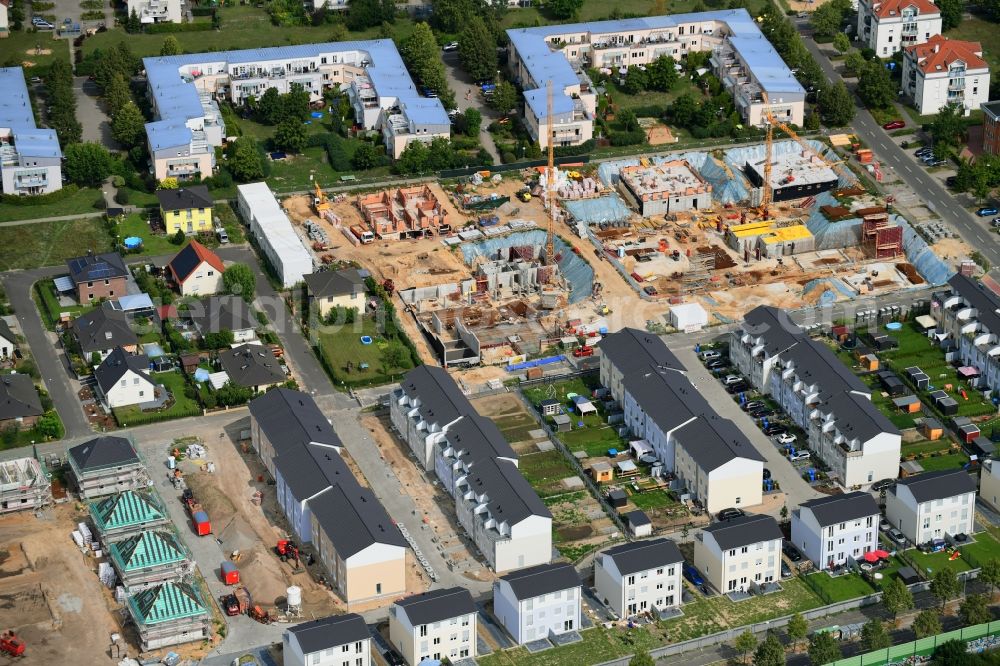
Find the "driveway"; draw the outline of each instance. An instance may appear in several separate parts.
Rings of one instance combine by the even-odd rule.
[[[461,67],[457,51],[442,52],[442,59],[444,63],[447,82],[450,88],[455,92],[457,109],[463,111],[468,108],[475,108],[479,110],[483,120],[480,132],[480,142],[493,158],[495,164],[501,163],[500,156],[492,137],[487,130],[488,125],[500,118],[499,114],[493,109],[487,105],[477,85]]]
[[[110,149],[122,149],[116,140],[112,137],[110,119],[103,109],[103,103],[100,99],[100,90],[95,81],[91,81],[86,77],[75,77],[73,84],[74,93],[77,103],[77,118],[81,124],[83,140],[99,143]]]

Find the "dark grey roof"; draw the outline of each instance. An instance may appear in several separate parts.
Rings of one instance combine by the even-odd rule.
[[[251,306],[238,296],[226,295],[216,295],[189,303],[187,315],[195,325],[201,334],[214,333],[224,330],[234,331],[257,328],[258,322],[251,310]]]
[[[871,401],[868,397],[851,392],[843,392],[831,395],[828,399],[817,406],[821,411],[834,414],[837,429],[848,440],[856,439],[863,442],[884,433],[899,435],[900,431]]]
[[[275,468],[291,491],[294,497],[301,501],[314,497],[331,486],[344,482],[350,483],[354,480],[352,473],[337,451],[331,447],[308,444],[304,446],[295,446],[283,451],[273,459]]]
[[[521,569],[505,575],[499,578],[509,584],[517,600],[524,600],[551,593],[581,586],[581,580],[574,567],[567,563],[552,563]]]
[[[445,440],[449,445],[457,450],[466,451],[465,456],[471,461],[475,461],[485,457],[517,459],[517,456],[494,422],[489,419],[477,414],[465,416],[449,427],[445,433]]]
[[[161,208],[165,211],[172,211],[193,209],[212,208],[214,203],[207,187],[202,185],[194,185],[175,189],[160,189],[155,192]]]
[[[988,112],[993,118],[1000,117],[1000,100],[996,101],[985,102],[980,105],[980,107],[984,112],[984,113]]]
[[[714,523],[703,530],[714,537],[721,550],[728,550],[766,541],[783,538],[781,530],[773,517],[766,515],[746,515],[726,521]]]
[[[358,269],[351,268],[337,271],[327,271],[306,275],[304,279],[311,295],[318,298],[359,294],[365,292],[365,275]]]
[[[701,416],[680,428],[674,435],[680,444],[703,470],[712,471],[737,458],[761,462],[765,460],[746,436],[734,423],[713,413],[708,416]]]
[[[273,385],[285,381],[286,376],[273,353],[269,348],[262,345],[243,344],[234,348],[219,351],[219,359],[223,369],[234,384],[243,387],[253,387]]]
[[[30,376],[23,374],[8,374],[0,376],[0,420],[4,420],[34,416],[39,416],[44,413],[38,392]]]
[[[500,522],[506,522],[512,526],[531,516],[553,517],[550,512],[513,462],[504,459],[484,458],[475,464],[465,480],[469,488],[478,495],[484,494],[488,497],[486,504],[493,518]]]
[[[140,459],[130,441],[126,438],[114,436],[101,436],[69,449],[68,453],[77,468],[83,471],[111,466],[120,466],[139,463]]]
[[[411,624],[415,627],[422,625],[435,623],[465,615],[477,613],[477,607],[468,590],[460,587],[454,587],[445,589],[434,590],[419,594],[409,596],[399,601],[395,605],[404,610]]]
[[[645,512],[641,510],[634,510],[622,514],[629,524],[634,527],[638,526],[651,524],[651,520]]]
[[[821,528],[836,524],[879,514],[881,510],[871,494],[859,491],[815,499],[800,504],[801,509],[810,509]]]
[[[976,492],[977,486],[975,481],[965,470],[951,470],[928,472],[898,480],[895,486],[888,491],[898,495],[899,487],[907,487],[919,504],[939,499],[943,499],[972,492]]]
[[[79,342],[82,352],[89,355],[93,352],[100,352],[118,347],[133,346],[138,345],[138,336],[131,330],[127,317],[124,312],[107,307],[101,307],[74,319],[72,323],[73,330]]]
[[[284,451],[294,448],[300,448],[311,442],[341,447],[342,442],[311,396],[302,392],[284,388],[276,388],[252,400],[249,404],[250,412],[275,448],[279,455]]]
[[[967,276],[956,273],[948,282],[952,289],[974,308],[977,312],[977,319],[985,329],[996,334],[1000,334],[1000,315],[997,311],[1000,307],[1000,297],[981,283]]]
[[[152,384],[154,383],[148,374],[149,360],[145,354],[134,355],[125,352],[122,347],[115,347],[94,372],[97,383],[105,394],[118,383],[121,378],[130,370],[138,374]]]
[[[462,415],[475,413],[474,409],[447,371],[437,366],[421,365],[407,373],[401,385],[403,391],[411,398],[419,397],[421,403],[417,410],[427,423],[437,423],[442,425],[453,422]]]
[[[652,367],[679,369],[684,367],[674,354],[670,351],[659,336],[633,328],[625,328],[603,338],[597,345],[601,351],[625,376]]]
[[[683,562],[683,557],[677,546],[672,540],[663,538],[639,541],[621,545],[608,549],[603,553],[613,559],[620,573],[624,575],[635,573]]]
[[[221,259],[213,252],[202,245],[196,240],[193,239],[170,260],[168,265],[177,282],[183,283],[203,262],[207,262],[220,272],[224,272],[224,265]]]
[[[309,502],[309,507],[320,525],[331,541],[339,556],[346,559],[376,543],[407,547],[407,543],[371,490],[362,487],[356,481],[333,486]]]
[[[785,311],[769,306],[759,306],[745,314],[742,330],[754,337],[763,336],[765,354],[770,357],[788,349],[802,340],[802,329],[790,319]]]
[[[127,276],[127,269],[121,256],[117,253],[107,253],[98,255],[88,255],[67,260],[71,280],[76,284],[84,282],[123,277]]]
[[[324,650],[369,639],[371,635],[363,618],[355,613],[331,616],[293,626],[287,629],[288,633],[292,634],[298,642],[303,654],[307,655]]]
[[[12,344],[16,345],[17,341],[16,336],[11,329],[7,321],[0,317],[0,336]]]

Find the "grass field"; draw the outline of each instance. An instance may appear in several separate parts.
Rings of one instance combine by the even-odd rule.
[[[563,666],[599,663],[642,650],[652,649],[660,643],[646,628],[624,629],[616,628],[608,629],[601,626],[579,632],[583,640],[570,645],[533,654],[521,647],[505,651],[495,652],[486,656],[478,656],[476,660],[480,666]]]
[[[69,313],[74,318],[92,310],[92,306],[76,304],[69,306],[60,305],[53,280],[46,279],[36,283],[36,288],[33,292],[32,297],[36,302],[36,306],[42,318],[43,322],[49,330],[54,330],[57,321],[62,313]]]
[[[562,479],[578,475],[574,469],[558,450],[526,454],[519,456],[519,468],[524,477],[536,491],[541,498],[566,493],[567,489],[562,483]]]
[[[186,396],[184,392],[185,384],[184,376],[180,372],[172,371],[150,374],[153,381],[164,386],[174,398],[173,404],[163,414],[162,420],[185,417],[200,413],[200,406],[195,400]],[[137,418],[141,420],[145,413],[140,410],[137,405],[113,409],[115,418],[120,426],[126,427],[130,422],[134,422]]]
[[[1000,67],[1000,35],[997,30],[997,24],[974,16],[970,18],[964,18],[958,27],[948,31],[945,35],[948,39],[953,39],[980,42],[983,48],[983,57],[993,69]]]
[[[380,334],[376,321],[371,317],[364,317],[354,323],[341,326],[331,326],[329,331],[321,331],[319,335],[319,350],[334,375],[335,384],[345,380],[354,383],[379,380],[387,375],[399,375],[413,367],[409,354],[404,355],[402,363],[399,367],[384,367],[382,351],[389,343],[385,337]],[[375,341],[371,344],[366,345],[361,342],[361,336],[370,336]],[[369,364],[367,368],[360,368],[363,363]],[[349,371],[348,364],[353,364]]]
[[[0,41],[0,61],[4,62],[18,60],[25,69],[25,77],[35,76],[33,69],[46,67],[56,60],[69,61],[70,53],[65,40],[55,40],[52,32],[29,33],[21,31],[11,31],[8,37]],[[44,51],[49,50],[48,54],[35,52],[36,47],[40,47]]]
[[[959,469],[965,464],[969,462],[969,457],[963,453],[959,452],[942,456],[938,456],[921,459],[917,461],[925,471],[935,471]]]
[[[168,236],[162,233],[158,234],[153,233],[144,214],[138,213],[131,213],[118,226],[118,232],[121,239],[134,236],[142,238],[143,242],[141,254],[152,256],[172,254],[176,253],[181,247],[171,243]]]
[[[629,16],[647,16],[655,8],[656,0],[617,0],[613,3],[602,0],[585,0],[576,17],[578,21],[591,21]],[[536,8],[523,8],[507,11],[502,22],[503,28],[520,27],[528,27],[536,25],[563,22],[553,20]],[[699,0],[676,0],[665,5],[665,13],[671,14],[694,12],[699,5],[704,6]],[[748,9],[753,16],[759,13],[767,0],[749,0]]]
[[[43,222],[0,227],[0,271],[31,268],[60,264],[69,258],[86,254],[90,250],[105,252],[111,249],[110,239],[100,219],[90,219],[54,222]]]
[[[951,447],[951,442],[945,438],[933,441],[926,440],[909,443],[902,444],[902,455],[917,454],[915,455],[944,451],[948,451]]]
[[[538,385],[523,389],[524,396],[536,407],[544,400],[550,398],[559,400],[563,405],[564,413],[570,416],[572,428],[570,431],[558,433],[559,437],[571,451],[584,451],[591,457],[604,456],[610,448],[624,449],[625,441],[619,437],[615,429],[607,424],[599,404],[595,402],[599,413],[581,416],[572,409],[570,394],[590,396],[595,388],[600,387],[599,378],[595,375],[587,375],[583,377],[548,384]]]
[[[16,205],[0,203],[0,222],[6,222],[72,215],[92,213],[96,216],[100,214],[94,205],[101,196],[100,191],[85,188],[80,190],[68,197],[55,202],[32,205]]]
[[[968,570],[972,568],[966,560],[959,558],[953,561],[949,561],[950,553],[946,551],[935,553],[925,554],[916,549],[912,549],[906,552],[916,564],[920,572],[929,579],[933,577],[935,573],[943,568],[949,568],[957,573]]]
[[[639,493],[632,492],[628,487],[629,499],[637,508],[646,511],[664,508],[678,504],[666,491],[658,489]]]
[[[859,575],[855,573],[846,574],[834,577],[825,572],[818,572],[809,575],[809,581],[826,594],[831,603],[869,595],[875,592],[872,586]]]

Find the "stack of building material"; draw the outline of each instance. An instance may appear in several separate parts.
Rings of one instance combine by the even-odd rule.
[[[107,562],[100,562],[99,567],[98,574],[101,581],[107,588],[115,588],[116,579],[117,577],[113,567]]]

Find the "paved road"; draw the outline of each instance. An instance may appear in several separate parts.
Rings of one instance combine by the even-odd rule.
[[[113,138],[109,118],[102,108],[103,103],[100,99],[100,90],[95,81],[91,81],[86,77],[74,77],[73,82],[73,89],[77,104],[77,117],[81,124],[83,140],[102,144],[111,149],[122,149],[117,141]]]
[[[908,154],[895,144],[867,110],[856,100],[857,111],[851,128],[875,153],[882,164],[889,166],[902,181],[921,197],[927,207],[951,225],[965,241],[978,250],[994,265],[1000,265],[1000,244],[988,228],[988,218],[979,218],[967,211],[943,185]],[[811,38],[807,37],[803,40],[829,80],[833,82],[843,80],[831,62]],[[888,194],[890,188],[882,187]]]
[[[476,84],[461,67],[457,51],[442,53],[447,83],[456,96],[456,105],[459,110],[464,112],[467,108],[475,108],[479,110],[483,120],[480,132],[480,143],[493,158],[495,164],[501,164],[500,156],[492,137],[487,128],[490,123],[499,119],[499,114],[486,104]]]

